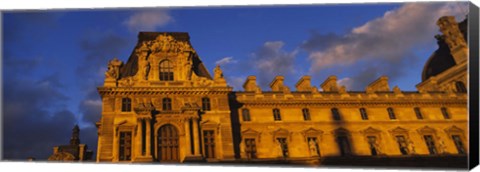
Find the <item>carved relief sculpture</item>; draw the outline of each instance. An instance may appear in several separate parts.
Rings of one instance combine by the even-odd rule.
[[[106,78],[109,79],[113,79],[117,80],[119,77],[119,69],[123,62],[119,60],[115,57],[114,59],[109,61],[108,66],[107,72],[105,74]]]

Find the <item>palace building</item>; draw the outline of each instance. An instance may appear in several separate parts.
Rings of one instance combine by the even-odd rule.
[[[426,63],[416,91],[404,91],[396,86],[391,89],[386,76],[382,76],[367,86],[364,91],[347,91],[344,86],[339,85],[335,76],[328,77],[318,88],[312,85],[310,76],[302,76],[293,88],[286,87],[283,76],[274,77],[270,85],[270,90],[263,90],[257,85],[255,76],[249,76],[243,85],[243,91],[234,91],[227,83],[219,66],[214,69],[211,75],[190,43],[188,33],[172,32],[139,32],[138,42],[128,60],[123,62],[115,58],[109,62],[104,85],[97,88],[103,102],[101,120],[97,122],[98,138],[97,162],[293,162],[319,163],[326,162],[328,157],[349,158],[363,157],[399,158],[403,160],[413,159],[410,163],[418,162],[422,157],[427,159],[465,157],[468,153],[467,63],[468,59],[467,32],[467,20],[457,23],[454,17],[447,16],[439,19],[437,23],[442,34],[436,36],[439,48],[434,52]]]

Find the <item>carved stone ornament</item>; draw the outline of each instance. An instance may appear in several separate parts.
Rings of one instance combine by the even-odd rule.
[[[221,66],[217,65],[214,70],[214,80],[216,80],[224,78],[223,73],[223,72],[220,67]]]
[[[113,79],[117,80],[119,78],[120,74],[119,69],[120,71],[120,66],[123,65],[123,62],[119,60],[115,57],[114,59],[110,60],[108,64],[108,68],[105,74],[106,78],[109,79]]]
[[[119,85],[122,86],[126,87],[130,87],[134,86],[134,85],[136,81],[137,80],[133,77],[127,77],[119,81]]]
[[[177,53],[185,51],[192,51],[192,48],[189,43],[175,40],[174,37],[164,34],[159,36],[154,40],[148,42],[145,44],[149,45],[149,49],[154,52],[160,52],[158,51],[166,52],[170,52]]]
[[[73,161],[75,159],[74,155],[71,154],[66,152],[58,152],[52,155],[47,159],[50,161]]]

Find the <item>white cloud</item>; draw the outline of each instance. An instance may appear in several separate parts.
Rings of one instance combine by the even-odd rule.
[[[215,62],[216,65],[220,65],[221,66],[232,63],[236,63],[238,62],[236,59],[235,61],[233,57],[225,57]]]
[[[412,51],[412,48],[422,46],[434,39],[434,35],[438,33],[438,28],[435,23],[441,16],[450,15],[457,16],[457,20],[463,19],[466,7],[461,5],[468,4],[464,2],[456,2],[454,3],[408,3],[396,9],[387,12],[381,17],[370,21],[360,26],[355,28],[349,33],[343,36],[338,36],[334,39],[329,35],[331,43],[322,43],[323,48],[310,51],[309,58],[313,63],[309,71],[313,73],[337,65],[348,66],[360,60],[384,60],[391,63],[396,63]],[[318,43],[318,41],[312,40],[308,41],[313,42]],[[324,36],[320,38],[325,38],[328,36]]]
[[[287,77],[295,73],[294,66],[294,61],[296,56],[298,52],[297,50],[293,50],[292,52],[288,52],[282,49],[285,43],[281,41],[268,41],[270,42],[265,42],[263,46],[258,49],[257,51],[252,54],[253,58],[254,66],[259,72],[259,82],[262,87],[267,87],[269,82],[272,81],[275,76],[280,75]]]
[[[166,10],[147,10],[147,11],[143,11],[135,13],[128,18],[124,23],[128,28],[129,30],[134,31],[152,31],[156,29],[157,27],[161,27],[173,21],[173,19]]]
[[[347,90],[348,90],[352,89],[353,81],[353,79],[349,77],[344,77],[346,78],[343,78],[337,81],[338,85],[343,86],[345,86]]]

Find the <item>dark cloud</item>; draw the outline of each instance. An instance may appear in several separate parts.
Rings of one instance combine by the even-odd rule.
[[[76,72],[79,77],[93,79],[93,81],[99,81],[103,76],[99,74],[103,73],[100,71],[101,67],[106,67],[109,60],[115,57],[118,57],[125,48],[127,48],[128,42],[124,37],[118,35],[111,32],[91,31],[86,33],[83,40],[81,40],[79,44],[82,51],[86,52],[86,56],[83,58],[84,60],[79,66],[76,71]],[[91,82],[87,84],[92,84]]]
[[[26,160],[27,156],[45,160],[52,152],[54,146],[64,143],[68,143],[70,136],[70,132],[76,122],[75,117],[73,113],[65,109],[65,103],[68,99],[66,96],[59,92],[57,87],[53,84],[38,84],[39,81],[19,79],[15,77],[5,77],[3,88],[3,142],[3,158],[7,160]],[[43,82],[49,82],[53,83],[57,82],[47,78],[42,78]],[[7,74],[10,72],[4,72]]]
[[[276,41],[272,42],[266,42],[256,51],[252,54],[252,58],[251,62],[254,63],[248,65],[253,65],[258,72],[258,77],[257,79],[260,86],[264,89],[269,88],[269,83],[273,80],[275,76],[280,75],[287,77],[291,76],[294,71],[294,62],[297,52],[297,51],[288,52],[282,49],[285,44],[281,41]]]

